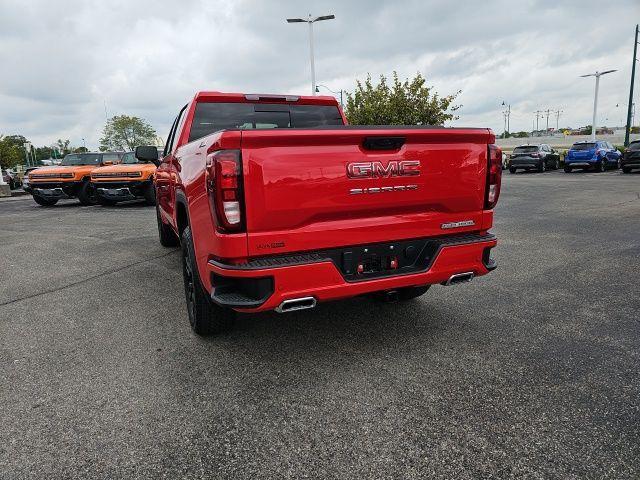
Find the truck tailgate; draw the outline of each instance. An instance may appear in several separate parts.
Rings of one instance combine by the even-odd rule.
[[[327,129],[291,130],[244,130],[241,141],[245,188],[245,203],[249,256],[269,255],[314,249],[425,237],[480,230],[486,185],[487,145],[494,142],[494,135],[486,129],[396,128],[339,127]],[[385,140],[380,143],[381,138],[402,142],[402,146],[384,150]]]

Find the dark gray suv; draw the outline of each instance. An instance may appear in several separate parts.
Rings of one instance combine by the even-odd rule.
[[[531,170],[535,170],[539,172],[543,172],[549,169],[557,170],[560,165],[560,157],[559,153],[546,144],[538,145],[524,145],[516,147],[511,154],[509,161],[509,169],[510,173],[516,173],[517,169]]]

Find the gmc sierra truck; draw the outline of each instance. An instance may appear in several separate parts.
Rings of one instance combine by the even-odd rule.
[[[349,126],[334,98],[200,92],[180,110],[172,126],[160,161],[156,147],[137,147],[136,158],[157,163],[155,182],[157,223],[161,245],[169,247],[181,245],[186,304],[192,329],[200,335],[224,332],[231,327],[236,312],[291,311],[312,308],[319,302],[370,294],[385,300],[407,300],[423,294],[433,284],[453,285],[487,274],[497,266],[489,251],[498,243],[491,233],[493,210],[500,194],[502,154],[490,129],[417,126]]]

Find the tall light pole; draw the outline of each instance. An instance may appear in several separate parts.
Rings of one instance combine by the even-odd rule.
[[[309,29],[310,60],[311,70],[311,87],[312,95],[316,95],[315,69],[314,58],[313,26],[314,22],[326,20],[335,19],[335,15],[326,15],[317,17],[313,17],[309,14],[307,19],[299,18],[289,18],[285,20],[289,23],[308,23]]]
[[[510,114],[511,106],[504,101],[503,100],[502,105],[503,106],[507,106],[507,111],[503,112],[505,116],[506,124],[505,132],[509,132],[510,134]]]
[[[581,75],[582,78],[586,77],[595,76],[596,80],[595,86],[594,105],[593,114],[592,129],[591,140],[595,142],[596,136],[596,126],[597,106],[599,86],[599,82],[600,76],[617,71],[618,70],[606,70],[608,71],[600,72],[596,71],[595,73],[591,74]]]

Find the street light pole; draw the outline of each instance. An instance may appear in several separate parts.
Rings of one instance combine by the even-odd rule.
[[[289,23],[308,23],[309,29],[310,62],[311,70],[311,85],[312,95],[316,94],[315,68],[314,53],[313,23],[320,21],[326,20],[335,19],[335,15],[326,15],[313,18],[309,14],[307,19],[297,18],[289,18],[285,20]]]
[[[597,113],[597,106],[599,87],[599,82],[600,76],[617,71],[618,70],[609,70],[601,72],[596,71],[595,73],[591,74],[582,75],[579,77],[586,77],[595,76],[596,78],[594,100],[593,118],[592,125],[592,129],[591,140],[595,142],[596,136],[596,131],[597,125],[596,127]]]

